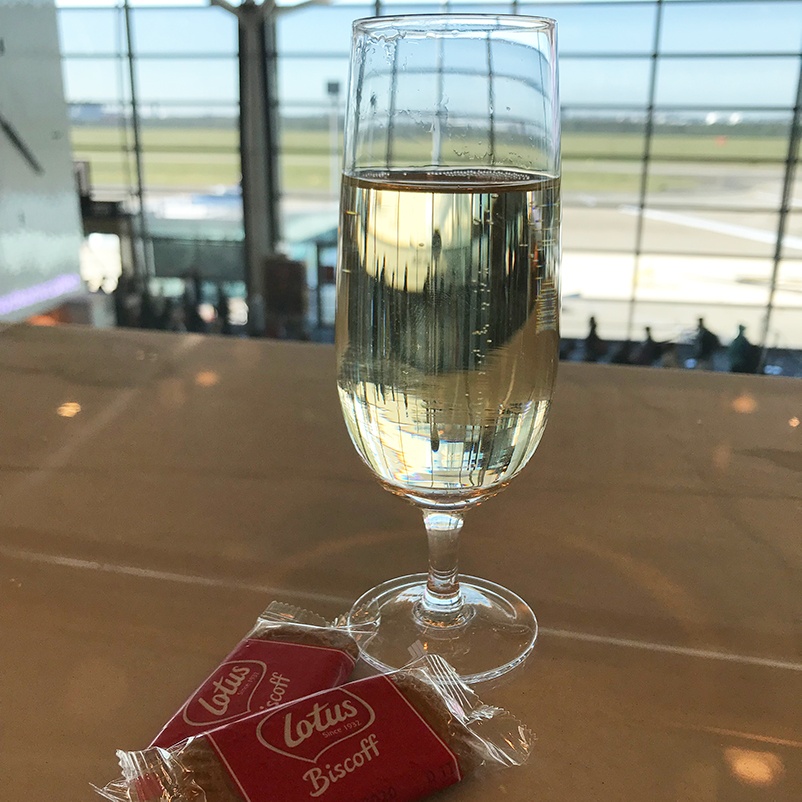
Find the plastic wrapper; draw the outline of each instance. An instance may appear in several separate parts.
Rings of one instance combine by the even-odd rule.
[[[321,690],[342,684],[350,677],[359,655],[358,646],[349,633],[311,612],[279,602],[273,602],[259,617],[254,626],[223,661],[207,678],[162,729],[150,745],[165,747],[220,726]]]
[[[164,749],[153,748],[137,752],[117,752],[124,777],[97,792],[112,802],[294,802],[319,798],[331,802],[412,802],[455,783],[486,766],[518,766],[528,758],[534,736],[515,718],[500,708],[484,705],[443,659],[428,655],[405,669],[352,682],[246,718]]]

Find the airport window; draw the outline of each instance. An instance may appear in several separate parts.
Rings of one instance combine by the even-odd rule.
[[[305,256],[327,246],[337,220],[338,176],[351,20],[373,14],[461,11],[544,14],[558,18],[563,119],[563,170],[564,336],[581,337],[592,313],[609,320],[608,334],[639,336],[638,327],[658,319],[658,334],[672,336],[694,326],[701,302],[717,306],[718,318],[734,329],[739,321],[748,321],[755,336],[771,306],[770,337],[783,341],[783,325],[802,313],[802,177],[798,172],[799,147],[788,153],[802,126],[802,2],[798,0],[606,0],[569,0],[547,3],[462,3],[350,2],[297,9],[282,4],[276,23],[279,136],[277,154],[284,239],[291,252]],[[228,243],[241,240],[237,25],[231,14],[200,1],[132,0],[127,14],[121,0],[59,0],[60,34],[75,159],[88,162],[95,193],[134,204],[141,199],[160,253],[178,254],[179,245],[216,236]],[[449,85],[470,86],[469,64],[449,64]],[[234,283],[240,245],[226,250]]]

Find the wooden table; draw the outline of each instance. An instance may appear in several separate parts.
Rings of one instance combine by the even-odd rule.
[[[328,346],[118,331],[10,327],[0,332],[0,623],[3,640],[0,691],[0,787],[8,802],[76,802],[93,798],[88,783],[103,783],[116,773],[114,749],[142,747],[251,624],[266,602],[276,597],[334,616],[371,585],[425,566],[425,540],[417,511],[381,489],[361,464],[342,425],[334,384],[334,350]],[[795,379],[569,364],[562,366],[551,420],[539,452],[506,492],[466,516],[462,569],[505,584],[530,601],[543,627],[533,657],[507,683],[480,691],[487,701],[512,709],[538,733],[533,759],[522,769],[488,773],[441,794],[439,800],[593,801],[802,800],[802,383]]]

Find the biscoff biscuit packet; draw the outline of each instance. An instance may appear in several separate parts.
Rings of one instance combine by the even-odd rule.
[[[252,714],[343,683],[349,678],[359,656],[358,646],[349,632],[313,613],[291,605],[275,601],[261,614],[253,627],[165,725],[149,746],[165,747]]]
[[[234,722],[166,749],[155,748],[137,752],[117,752],[124,777],[97,791],[105,798],[116,802],[295,802],[322,799],[326,802],[360,802],[367,799],[412,802],[453,784],[487,766],[515,766],[527,761],[534,737],[518,720],[502,709],[485,705],[442,658],[426,656],[405,669],[352,682]]]

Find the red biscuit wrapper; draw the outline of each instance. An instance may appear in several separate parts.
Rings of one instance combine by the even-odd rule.
[[[429,655],[406,669],[357,681],[240,720],[165,749],[153,748],[137,752],[117,752],[124,777],[97,791],[112,802],[294,802],[322,799],[326,802],[370,802],[377,800],[412,802],[451,785],[486,765],[519,765],[529,757],[533,735],[505,710],[484,705],[444,660]]]
[[[347,632],[330,625],[321,617],[307,611],[274,601],[260,616],[252,629],[200,686],[162,729],[149,746],[166,747],[255,713],[343,683],[351,674],[359,655],[358,645]]]

